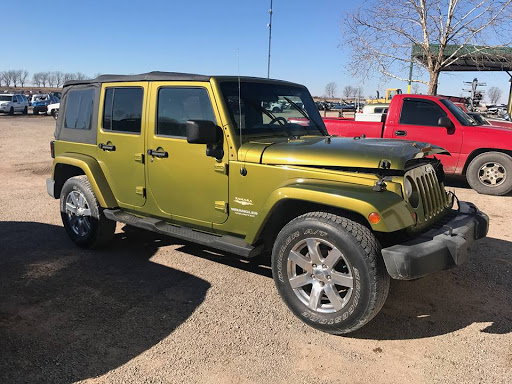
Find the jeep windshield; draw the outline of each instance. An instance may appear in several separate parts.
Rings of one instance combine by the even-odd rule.
[[[328,135],[327,131],[310,94],[305,87],[267,83],[250,82],[240,81],[240,88],[237,81],[221,82],[221,90],[237,135],[242,131],[242,135],[275,136]]]

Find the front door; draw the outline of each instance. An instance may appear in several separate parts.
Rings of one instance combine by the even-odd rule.
[[[148,196],[152,197],[162,216],[172,216],[172,220],[202,226],[209,226],[213,223],[223,223],[227,218],[228,187],[227,164],[228,153],[224,142],[225,155],[221,161],[206,155],[206,146],[186,142],[186,120],[210,120],[221,126],[219,113],[212,102],[213,96],[209,83],[204,83],[200,86],[196,83],[192,86],[185,83],[169,82],[153,82],[150,89],[151,97],[148,122],[147,143]]]
[[[436,155],[442,162],[445,171],[449,173],[455,172],[460,154],[462,143],[462,127],[450,129],[438,125],[438,121],[440,117],[444,117],[448,115],[439,105],[432,101],[413,98],[404,98],[400,115],[397,122],[385,130],[387,138],[411,140],[425,142],[442,147],[451,153],[451,155]],[[452,117],[449,118],[456,124],[458,124],[457,120]]]
[[[145,132],[145,106],[147,98],[148,82],[134,82],[121,84],[117,83],[103,84],[101,91],[99,121],[97,157],[111,189],[120,206],[126,208],[143,206],[145,202],[144,136]]]

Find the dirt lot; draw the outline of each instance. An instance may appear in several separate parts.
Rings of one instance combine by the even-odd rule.
[[[512,197],[490,197],[479,195],[460,183],[451,184],[460,198],[474,202],[492,217],[489,237],[477,243],[471,250],[470,260],[462,267],[410,282],[392,281],[390,295],[381,313],[364,328],[347,337],[337,337],[318,332],[304,325],[288,311],[275,290],[268,265],[256,265],[207,251],[198,246],[140,231],[125,231],[120,225],[114,243],[102,251],[83,251],[72,244],[61,226],[58,203],[47,195],[44,183],[50,172],[49,142],[53,135],[54,121],[51,117],[30,116],[0,116],[0,171],[2,186],[0,190],[0,383],[56,383],[80,381],[91,383],[196,383],[433,383],[512,383]]]

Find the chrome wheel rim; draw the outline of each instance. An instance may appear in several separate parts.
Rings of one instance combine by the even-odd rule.
[[[91,211],[86,199],[82,192],[73,189],[66,197],[65,210],[69,224],[74,233],[82,237],[87,236],[91,230]]]
[[[310,309],[320,313],[335,313],[346,306],[352,294],[354,283],[353,279],[352,268],[340,250],[328,241],[317,238],[307,238],[296,244],[290,252],[288,256],[287,269],[289,282],[297,298]]]
[[[478,177],[481,183],[485,185],[485,186],[496,187],[504,183],[507,177],[506,169],[503,165],[497,162],[486,162],[479,170]]]

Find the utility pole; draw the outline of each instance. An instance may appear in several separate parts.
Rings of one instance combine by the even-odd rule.
[[[272,28],[273,1],[273,0],[270,1],[269,18],[269,25],[268,23],[269,33],[268,52],[267,75],[267,78],[270,78],[270,68],[271,48]]]

